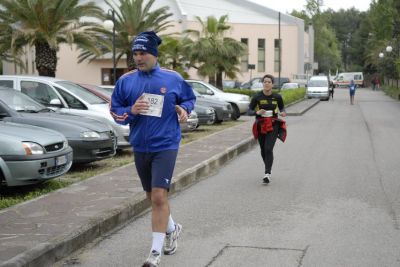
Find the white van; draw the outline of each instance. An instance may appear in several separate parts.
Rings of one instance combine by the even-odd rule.
[[[327,76],[312,76],[309,80],[307,84],[307,90],[306,92],[307,98],[318,98],[326,100],[329,100],[329,80]]]
[[[333,82],[336,88],[337,87],[346,87],[350,84],[351,80],[354,80],[355,84],[356,84],[360,87],[364,87],[364,80],[363,73],[361,72],[347,72],[343,73],[339,73],[334,79],[333,77]]]

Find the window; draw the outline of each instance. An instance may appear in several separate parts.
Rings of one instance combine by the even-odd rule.
[[[281,39],[275,39],[274,42],[274,70],[275,72],[279,72],[281,68],[280,59],[280,49],[279,49],[281,46]]]
[[[193,89],[197,91],[198,93],[203,95],[207,94],[207,90],[208,88],[202,84],[198,83],[189,83],[192,85]]]
[[[0,80],[0,86],[6,87],[9,88],[13,88],[13,81],[11,80]]]
[[[77,98],[60,88],[56,88],[56,89],[68,104],[69,108],[76,109],[87,110],[86,106],[80,101]]]
[[[258,58],[257,71],[260,72],[264,72],[265,70],[265,39],[258,39]]]
[[[46,106],[50,106],[50,101],[54,99],[59,99],[57,95],[54,91],[52,87],[46,84],[41,82],[31,81],[22,81],[21,84],[21,92],[29,96],[34,99],[38,102]]]
[[[241,58],[241,71],[243,72],[247,72],[248,70],[248,66],[249,62],[248,57],[249,57],[248,46],[248,38],[241,38],[241,43],[246,45],[246,52]]]

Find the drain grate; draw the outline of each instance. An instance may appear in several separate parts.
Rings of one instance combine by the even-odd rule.
[[[224,267],[229,266],[233,267],[252,266],[273,266],[277,267],[281,266],[288,267],[299,267],[302,265],[302,261],[308,248],[302,249],[283,248],[265,247],[237,246],[227,245],[219,251],[219,252],[205,267]]]

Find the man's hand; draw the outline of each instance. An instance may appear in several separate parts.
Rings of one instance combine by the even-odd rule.
[[[184,109],[178,105],[176,105],[175,108],[178,115],[179,121],[180,122],[186,122],[188,118],[188,114],[185,109]]]
[[[149,104],[147,100],[145,99],[144,95],[143,95],[139,97],[135,103],[131,108],[131,113],[135,115],[139,114],[140,113],[146,113],[149,109]]]

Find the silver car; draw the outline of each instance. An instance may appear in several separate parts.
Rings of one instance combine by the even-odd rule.
[[[250,97],[243,94],[227,93],[221,90],[206,82],[195,80],[186,80],[193,88],[193,89],[206,98],[218,100],[227,102],[231,104],[233,111],[232,115],[232,119],[235,120],[239,118],[241,114],[243,114],[247,112],[250,101]]]
[[[117,124],[109,113],[109,104],[104,100],[93,93],[83,88],[79,85],[70,81],[56,78],[39,76],[5,75],[0,75],[0,85],[18,90],[34,99],[38,102],[61,113],[77,115],[95,119],[107,124],[112,127],[117,136],[117,145],[119,149],[130,148],[129,139],[129,126]]]
[[[72,149],[68,144],[67,139],[60,133],[49,129],[33,126],[0,121],[0,185],[17,186],[33,184],[43,182],[65,174],[71,168],[73,155]]]

